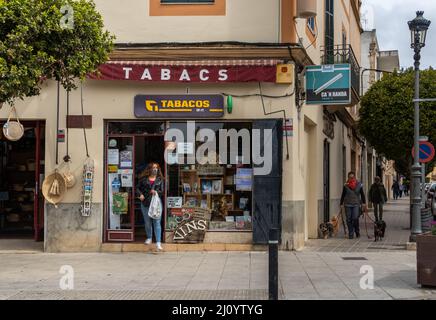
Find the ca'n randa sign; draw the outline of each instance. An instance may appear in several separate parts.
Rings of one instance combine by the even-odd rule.
[[[88,78],[98,80],[123,80],[130,81],[151,82],[210,83],[247,82],[276,82],[276,65],[252,65],[230,66],[218,66],[210,65],[204,66],[198,65],[178,66],[180,65],[162,66],[154,65],[150,66],[144,65],[107,63],[100,66],[98,70],[101,75],[93,74],[88,75]]]

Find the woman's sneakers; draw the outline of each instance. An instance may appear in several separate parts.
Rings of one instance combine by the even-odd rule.
[[[163,249],[160,242],[159,241],[156,245],[156,248],[158,252],[164,251],[163,250]]]
[[[145,239],[147,240],[143,243],[146,245],[150,245],[152,243],[152,239]]]

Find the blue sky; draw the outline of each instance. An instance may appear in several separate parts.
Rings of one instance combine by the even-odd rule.
[[[413,65],[413,52],[410,46],[410,32],[408,28],[407,22],[415,17],[418,10],[424,11],[424,17],[432,21],[427,35],[426,46],[422,49],[421,60],[421,67],[426,68],[429,66],[436,67],[436,0],[363,0],[362,13],[362,25],[366,31],[375,28],[377,32],[379,44],[381,50],[399,50],[400,60],[401,67],[409,67]]]

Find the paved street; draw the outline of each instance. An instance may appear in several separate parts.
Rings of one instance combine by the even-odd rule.
[[[268,256],[266,252],[175,252],[158,254],[132,253],[105,253],[49,254],[38,252],[9,253],[1,250],[0,259],[0,299],[268,299]],[[406,213],[407,199],[389,204],[385,217],[389,228],[384,242],[376,244],[364,237],[358,240],[344,240],[341,235],[336,239],[309,241],[307,248],[301,252],[280,252],[279,259],[280,299],[436,299],[436,289],[421,289],[416,283],[416,252],[403,250],[409,231],[404,229],[408,223],[408,217]],[[74,290],[60,290],[60,282],[62,275],[59,268],[64,265],[70,265],[74,271]],[[370,266],[374,273],[374,289],[362,289],[360,285],[361,277],[361,266]]]

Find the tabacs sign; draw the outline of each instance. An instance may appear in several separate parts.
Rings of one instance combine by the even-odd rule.
[[[221,118],[224,114],[224,98],[220,95],[165,95],[136,95],[134,102],[134,112],[136,117],[141,118],[195,118]]]
[[[351,69],[350,64],[335,64],[331,65],[306,66],[306,104],[329,105],[346,105],[351,103],[351,82],[350,71]]]

